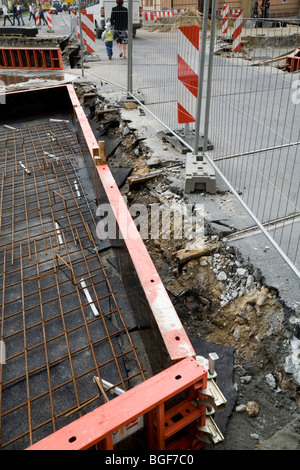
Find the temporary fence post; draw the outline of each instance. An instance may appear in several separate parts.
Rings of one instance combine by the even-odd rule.
[[[133,16],[132,11],[132,0],[128,0],[128,47],[127,78],[127,95],[129,96],[132,91],[132,51],[133,31],[133,27],[132,20]]]
[[[215,36],[216,16],[216,0],[212,0],[212,6],[211,27],[209,55],[208,69],[207,82],[206,105],[205,112],[204,133],[203,150],[205,152],[207,151],[208,139],[209,118],[210,114],[211,91],[212,85],[212,73],[213,67],[214,45]]]
[[[84,46],[82,30],[81,15],[81,0],[78,0],[79,18],[79,23],[80,39],[81,57],[81,63],[82,77],[84,77],[84,70],[83,66],[84,54]]]
[[[185,129],[184,133],[185,137],[188,137],[189,133],[189,123],[185,123],[184,128]]]
[[[197,155],[198,151],[199,143],[200,123],[202,98],[203,86],[204,73],[205,55],[206,44],[207,30],[208,14],[209,4],[209,0],[205,0],[204,4],[203,17],[202,38],[200,52],[199,64],[198,85],[198,93],[196,111],[195,134],[194,151],[194,155]]]

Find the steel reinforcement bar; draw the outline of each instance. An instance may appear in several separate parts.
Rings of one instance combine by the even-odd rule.
[[[56,112],[67,109],[74,121],[77,139],[66,124],[43,124],[2,131],[0,136],[3,158],[1,162],[1,274],[2,290],[1,339],[7,347],[6,363],[0,366],[0,397],[2,447],[19,446],[30,449],[86,449],[95,445],[99,449],[114,449],[118,434],[140,430],[145,433],[144,444],[150,449],[199,449],[207,439],[216,443],[223,438],[207,410],[207,400],[217,409],[216,386],[207,366],[198,358],[171,302],[140,236],[115,241],[121,276],[151,365],[152,377],[146,378],[126,321],[96,248],[93,233],[96,223],[75,170],[76,158],[85,166],[96,193],[98,188],[112,207],[120,232],[124,234],[131,217],[107,164],[96,165],[94,157],[99,147],[73,87],[65,85],[5,95],[8,111],[14,119],[14,102],[22,103],[24,118],[50,114],[46,102],[52,103],[51,112],[55,112],[53,93],[58,95]],[[136,364],[131,374],[126,373],[126,357]],[[126,349],[120,350],[120,337]],[[116,316],[118,326],[110,320]],[[31,106],[36,100],[37,108]]]

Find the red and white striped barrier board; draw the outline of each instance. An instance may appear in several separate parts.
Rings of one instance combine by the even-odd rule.
[[[81,14],[81,22],[83,41],[87,48],[87,52],[95,52],[95,42],[94,21],[94,15],[92,14],[88,14],[84,11],[82,9]],[[77,20],[78,34],[78,39],[80,40],[79,20]]]
[[[147,21],[154,21],[158,19],[168,17],[172,17],[176,16],[179,12],[183,11],[187,11],[184,9],[177,9],[173,10],[155,11],[144,12],[144,20]]]
[[[229,13],[228,11],[229,16],[236,16],[241,12],[243,12],[243,9],[229,9]],[[223,16],[224,7],[223,6],[223,10],[218,10],[217,14],[219,15],[217,16]]]
[[[48,24],[48,27],[51,31],[52,27],[52,19],[50,11],[47,11],[46,14],[46,20]]]
[[[184,26],[178,28],[178,41],[177,45],[178,49],[177,59],[178,79],[178,124],[195,122],[196,108],[197,104],[198,90],[199,45],[200,30],[198,26]]]
[[[35,11],[35,22],[36,26],[40,26],[40,21],[39,12],[37,11]]]
[[[229,4],[224,4],[223,8],[222,17],[222,34],[226,34],[228,31],[228,26],[229,8]]]
[[[233,51],[236,52],[237,52],[241,50],[241,39],[242,35],[243,19],[243,12],[241,11],[236,18],[234,22],[234,29],[232,37],[233,43]]]

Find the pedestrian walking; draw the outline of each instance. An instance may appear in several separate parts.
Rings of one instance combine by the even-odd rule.
[[[128,40],[128,9],[123,6],[124,0],[116,0],[117,6],[113,7],[112,9],[110,21],[112,26],[114,29],[114,37],[119,48],[120,53],[119,56],[121,57],[123,56],[126,60],[126,55]]]
[[[269,0],[262,0],[261,6],[260,7],[262,14],[262,18],[269,18],[269,14],[270,2]]]
[[[111,60],[113,55],[113,33],[111,27],[111,23],[107,22],[105,28],[104,32],[102,34],[102,38],[105,43],[105,45],[107,53],[109,60]]]
[[[17,20],[18,24],[18,26],[20,26],[20,22],[19,17],[18,15],[16,6],[13,6],[13,11],[12,9],[13,17],[13,25],[15,25],[15,20]]]
[[[257,18],[259,17],[258,6],[258,2],[257,0],[253,2],[251,12],[251,18]]]
[[[32,17],[35,21],[34,9],[33,4],[30,4],[29,6],[29,10],[30,14],[29,17],[29,21],[30,21]]]
[[[45,19],[44,12],[42,9],[40,9],[39,14],[40,19],[41,23],[43,20],[43,25],[48,25],[48,21]]]
[[[7,19],[11,24],[12,26],[13,24],[11,20],[10,21],[8,10],[6,6],[7,5],[3,5],[3,8],[2,6],[4,21],[3,26],[5,26],[6,22]]]
[[[22,13],[22,7],[20,3],[18,3],[17,8],[17,12],[19,20],[22,22],[22,25],[25,25],[24,18],[23,20]]]

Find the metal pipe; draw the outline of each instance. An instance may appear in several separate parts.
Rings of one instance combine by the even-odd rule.
[[[127,92],[128,96],[132,91],[132,55],[133,29],[133,25],[132,18],[133,20],[132,4],[132,0],[128,0],[128,50],[127,77]]]
[[[204,134],[203,151],[205,152],[207,151],[209,123],[210,109],[211,98],[212,80],[213,63],[214,49],[215,33],[216,25],[216,0],[212,0],[211,26],[210,42],[209,51],[208,73],[207,78],[207,85],[206,102],[205,115],[204,130]]]
[[[204,73],[205,55],[206,46],[207,28],[208,16],[209,0],[205,0],[204,6],[203,17],[202,37],[201,42],[201,47],[199,53],[199,60],[198,83],[198,91],[196,111],[195,134],[194,149],[193,153],[197,156],[199,144],[200,123],[201,117],[201,111],[203,88]]]
[[[84,45],[82,31],[81,13],[81,0],[78,0],[79,16],[79,22],[80,40],[81,58],[81,65],[82,77],[84,77],[83,61],[84,59]]]
[[[273,151],[279,149],[295,146],[299,145],[300,143],[300,142],[294,142],[287,144],[283,144],[275,146],[263,148],[241,153],[229,155],[221,157],[218,157],[214,159],[215,163],[217,161],[225,160],[242,157],[259,153],[263,153],[269,151]]]

